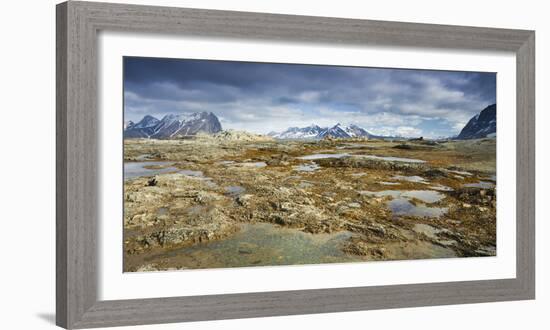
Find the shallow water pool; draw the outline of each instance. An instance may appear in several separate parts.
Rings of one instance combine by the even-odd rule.
[[[339,158],[348,157],[351,155],[348,153],[336,153],[332,154],[320,153],[318,154],[314,154],[298,157],[298,159],[311,160],[320,159],[335,158]]]
[[[265,223],[258,223],[254,224],[243,224],[236,234],[226,239],[198,244],[193,246],[174,250],[149,257],[146,261],[151,262],[168,259],[173,263],[185,268],[216,268],[273,265],[306,264],[312,264],[342,262],[363,261],[362,257],[345,254],[341,249],[344,242],[354,234],[347,232],[340,232],[329,234],[311,234],[296,230]]]
[[[141,162],[124,162],[124,176],[125,180],[131,179],[144,176],[153,176],[158,174],[176,172],[181,171],[174,166],[170,166],[174,162],[164,161],[145,161]],[[145,168],[148,167],[158,167],[160,168]]]

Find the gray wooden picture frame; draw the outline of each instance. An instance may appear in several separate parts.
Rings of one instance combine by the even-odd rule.
[[[422,306],[534,299],[535,293],[535,31],[423,24],[317,17],[145,6],[71,1],[57,5],[57,53],[56,184],[57,236],[56,259],[56,323],[64,328],[80,328],[240,318]],[[308,290],[107,301],[98,301],[98,196],[101,192],[98,186],[98,125],[97,34],[104,30],[149,33],[163,33],[210,37],[282,40],[286,42],[407,46],[468,50],[508,51],[515,52],[517,59],[517,225],[516,278],[491,280]]]

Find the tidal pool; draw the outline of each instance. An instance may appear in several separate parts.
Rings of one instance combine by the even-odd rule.
[[[320,165],[317,164],[313,162],[306,164],[298,165],[293,168],[295,171],[304,172],[314,172],[320,169],[321,168]]]
[[[359,194],[363,195],[367,195],[379,197],[384,197],[389,196],[393,198],[396,198],[400,196],[402,192],[403,191],[395,190],[385,190],[383,191],[379,191],[375,192],[371,191],[359,191]]]
[[[138,156],[135,159],[139,161],[145,161],[153,157],[152,156],[151,154],[143,154]]]
[[[408,176],[396,175],[392,177],[393,180],[404,181],[412,182],[417,183],[428,184],[428,183],[425,178],[418,176]]]
[[[424,160],[408,158],[394,157],[386,156],[364,155],[357,155],[363,158],[378,160],[387,161],[401,162],[412,163],[425,163],[425,161]]]
[[[372,195],[378,197],[384,197],[389,196],[393,198],[401,198],[399,197],[410,199],[414,198],[426,203],[434,203],[439,201],[443,199],[445,195],[436,191],[426,190],[411,190],[407,191],[397,190],[384,190],[382,191],[373,192],[371,191],[360,191],[359,193],[363,195]]]
[[[464,187],[473,187],[486,189],[495,187],[495,185],[493,182],[481,181],[480,182],[474,183],[464,184]]]
[[[151,176],[164,173],[179,172],[180,170],[173,166],[169,166],[174,162],[164,161],[146,161],[142,162],[124,162],[124,176],[125,180],[145,176]],[[147,167],[156,167],[154,168],[145,168]]]
[[[367,146],[363,144],[349,143],[342,145],[336,147],[336,149],[373,149],[376,147],[371,146]]]
[[[213,178],[206,177],[202,171],[186,170],[182,170],[172,166],[173,162],[167,161],[145,161],[143,162],[130,162],[124,163],[124,176],[125,180],[146,176],[153,176],[161,174],[177,173],[204,181],[207,186],[211,187],[215,187],[218,185],[211,179]]]
[[[408,199],[404,198],[398,198],[390,201],[387,204],[393,214],[399,216],[399,215],[421,217],[426,217],[437,218],[445,214],[448,210],[448,208],[433,207],[429,207],[425,205],[421,204],[417,205],[412,204]]]
[[[442,191],[453,191],[454,189],[450,187],[439,184],[436,184],[434,185],[427,187],[433,190]]]
[[[426,203],[433,203],[437,202],[441,200],[445,197],[445,195],[439,192],[430,190],[412,190],[410,191],[406,191],[401,194],[402,197],[409,198],[414,198],[422,201]]]
[[[311,234],[302,232],[298,230],[280,227],[276,225],[263,223],[255,224],[242,224],[239,232],[234,235],[222,240],[203,243],[150,256],[145,258],[145,262],[166,261],[178,267],[198,269],[274,265],[309,264],[361,261],[366,260],[362,257],[345,254],[342,250],[344,242],[354,234],[347,232],[341,232],[330,234]]]
[[[423,204],[414,204],[409,200],[416,199],[426,203],[435,203],[445,198],[445,195],[439,192],[430,190],[412,190],[408,191],[394,190],[386,190],[375,192],[367,191],[360,191],[359,193],[363,195],[370,195],[378,197],[383,197],[390,196],[392,199],[386,203],[388,207],[394,215],[399,215],[423,217],[439,217],[445,214],[448,210],[448,208],[430,207]]]
[[[267,163],[263,162],[245,162],[236,164],[237,166],[246,167],[252,167],[259,168],[266,167],[267,165]]]
[[[234,196],[238,196],[244,193],[247,190],[243,187],[239,186],[227,186],[229,187],[225,187],[225,192],[229,195]]]
[[[298,157],[298,159],[311,160],[319,159],[336,158],[340,158],[352,156],[348,153],[338,153],[332,154],[320,153],[318,154],[314,154]]]
[[[234,161],[228,160],[222,160],[224,161],[219,161],[218,164],[225,166],[245,167],[252,167],[259,168],[266,167],[268,163],[262,162],[243,162],[239,163]]]
[[[458,174],[460,176],[472,176],[473,174],[469,172],[465,171],[453,170],[446,170],[451,173]]]

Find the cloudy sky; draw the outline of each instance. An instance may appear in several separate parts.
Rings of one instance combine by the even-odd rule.
[[[313,123],[323,127],[340,124],[357,124],[374,134],[385,135],[439,137],[457,135],[470,118],[487,106],[496,102],[496,74],[490,73],[388,69],[332,66],[170,59],[124,57],[124,102],[125,120],[139,121],[144,115],[152,115],[160,119],[166,114],[208,111],[217,115],[224,129],[236,129],[264,133],[272,131],[282,131],[291,126],[305,127]]]

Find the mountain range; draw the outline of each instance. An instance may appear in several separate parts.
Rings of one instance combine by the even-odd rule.
[[[484,109],[478,114],[471,118],[456,138],[461,140],[468,139],[473,139],[489,137],[496,133],[496,104],[494,104],[489,106]]]
[[[323,128],[317,125],[313,124],[309,126],[301,128],[299,127],[291,127],[282,132],[271,132],[267,135],[277,139],[321,139],[326,137],[339,138],[365,137],[370,138],[376,137],[364,129],[356,125],[343,126],[339,123],[331,127],[325,127]]]
[[[195,135],[200,132],[212,134],[222,131],[222,127],[217,117],[211,112],[197,112],[197,113],[178,115],[170,114],[165,116],[160,120],[152,116],[147,115],[136,124],[130,121],[125,123],[124,134],[124,138],[150,138],[163,139],[180,137],[184,136]]]
[[[146,115],[137,123],[130,121],[124,123],[124,138],[145,138],[166,139],[194,135],[198,133],[214,134],[222,131],[222,127],[216,115],[211,112],[197,112],[192,114],[166,115],[160,120],[150,115]],[[321,127],[315,124],[305,127],[291,127],[281,132],[271,132],[266,135],[276,139],[322,139],[327,137],[338,138],[352,138],[356,137],[377,138],[394,138],[396,137],[375,136],[360,126],[353,124],[346,126],[339,123],[331,127]],[[491,137],[496,133],[496,103],[487,107],[469,120],[456,139],[473,139]]]

